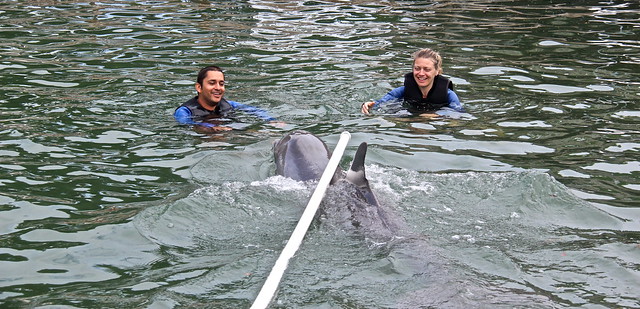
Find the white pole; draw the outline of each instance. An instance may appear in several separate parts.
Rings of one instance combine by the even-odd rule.
[[[266,280],[251,308],[254,309],[266,308],[274,297],[277,289],[290,260],[298,250],[320,204],[328,186],[336,170],[351,136],[349,132],[343,131],[332,155],[321,177],[316,188],[309,201],[297,225]]]

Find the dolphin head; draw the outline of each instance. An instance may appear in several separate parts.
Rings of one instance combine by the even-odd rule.
[[[306,131],[298,130],[286,135],[282,138],[274,143],[273,147],[274,157],[276,165],[276,174],[296,180],[300,181],[319,180],[323,173],[328,163],[331,154],[325,143],[316,136]],[[331,183],[335,183],[341,176],[342,172],[339,168],[333,178]]]

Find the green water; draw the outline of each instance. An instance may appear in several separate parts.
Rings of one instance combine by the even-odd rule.
[[[402,238],[388,243],[354,229],[338,216],[316,221],[284,277],[273,308],[513,308],[640,308],[640,215],[638,199],[640,188],[640,104],[640,7],[636,2],[459,1],[296,1],[165,1],[0,1],[0,308],[249,308],[292,230],[315,185],[275,177],[270,143],[294,129],[311,130],[333,148],[343,130],[353,134],[341,165],[347,167],[359,142],[368,142],[367,173],[376,195],[402,226]],[[437,49],[444,57],[444,74],[453,80],[468,114],[432,119],[401,117],[388,108],[363,117],[358,106],[400,85],[410,66],[410,53],[425,46]],[[195,94],[193,86],[198,68],[215,63],[226,69],[228,99],[264,108],[287,125],[276,128],[247,115],[239,115],[231,132],[204,135],[173,122],[172,110]],[[323,207],[340,213],[344,196],[333,189]]]

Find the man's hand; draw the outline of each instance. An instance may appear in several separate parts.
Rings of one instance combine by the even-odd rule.
[[[225,126],[217,126],[219,125],[213,126],[204,126],[198,125],[194,127],[195,131],[199,133],[211,133],[234,130],[233,129],[233,128]]]
[[[286,127],[287,124],[285,122],[281,121],[271,121],[267,124],[276,128],[282,128]]]

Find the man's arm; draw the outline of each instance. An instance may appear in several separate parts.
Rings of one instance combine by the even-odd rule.
[[[267,111],[253,106],[240,103],[233,101],[227,100],[228,103],[235,109],[241,110],[248,113],[253,115],[265,121],[274,121],[277,119],[275,118],[270,116]]]
[[[190,125],[196,125],[206,127],[216,127],[217,125],[205,122],[197,122],[193,120],[192,113],[190,109],[184,106],[180,106],[182,107],[177,108],[173,115],[175,120],[181,124]]]

